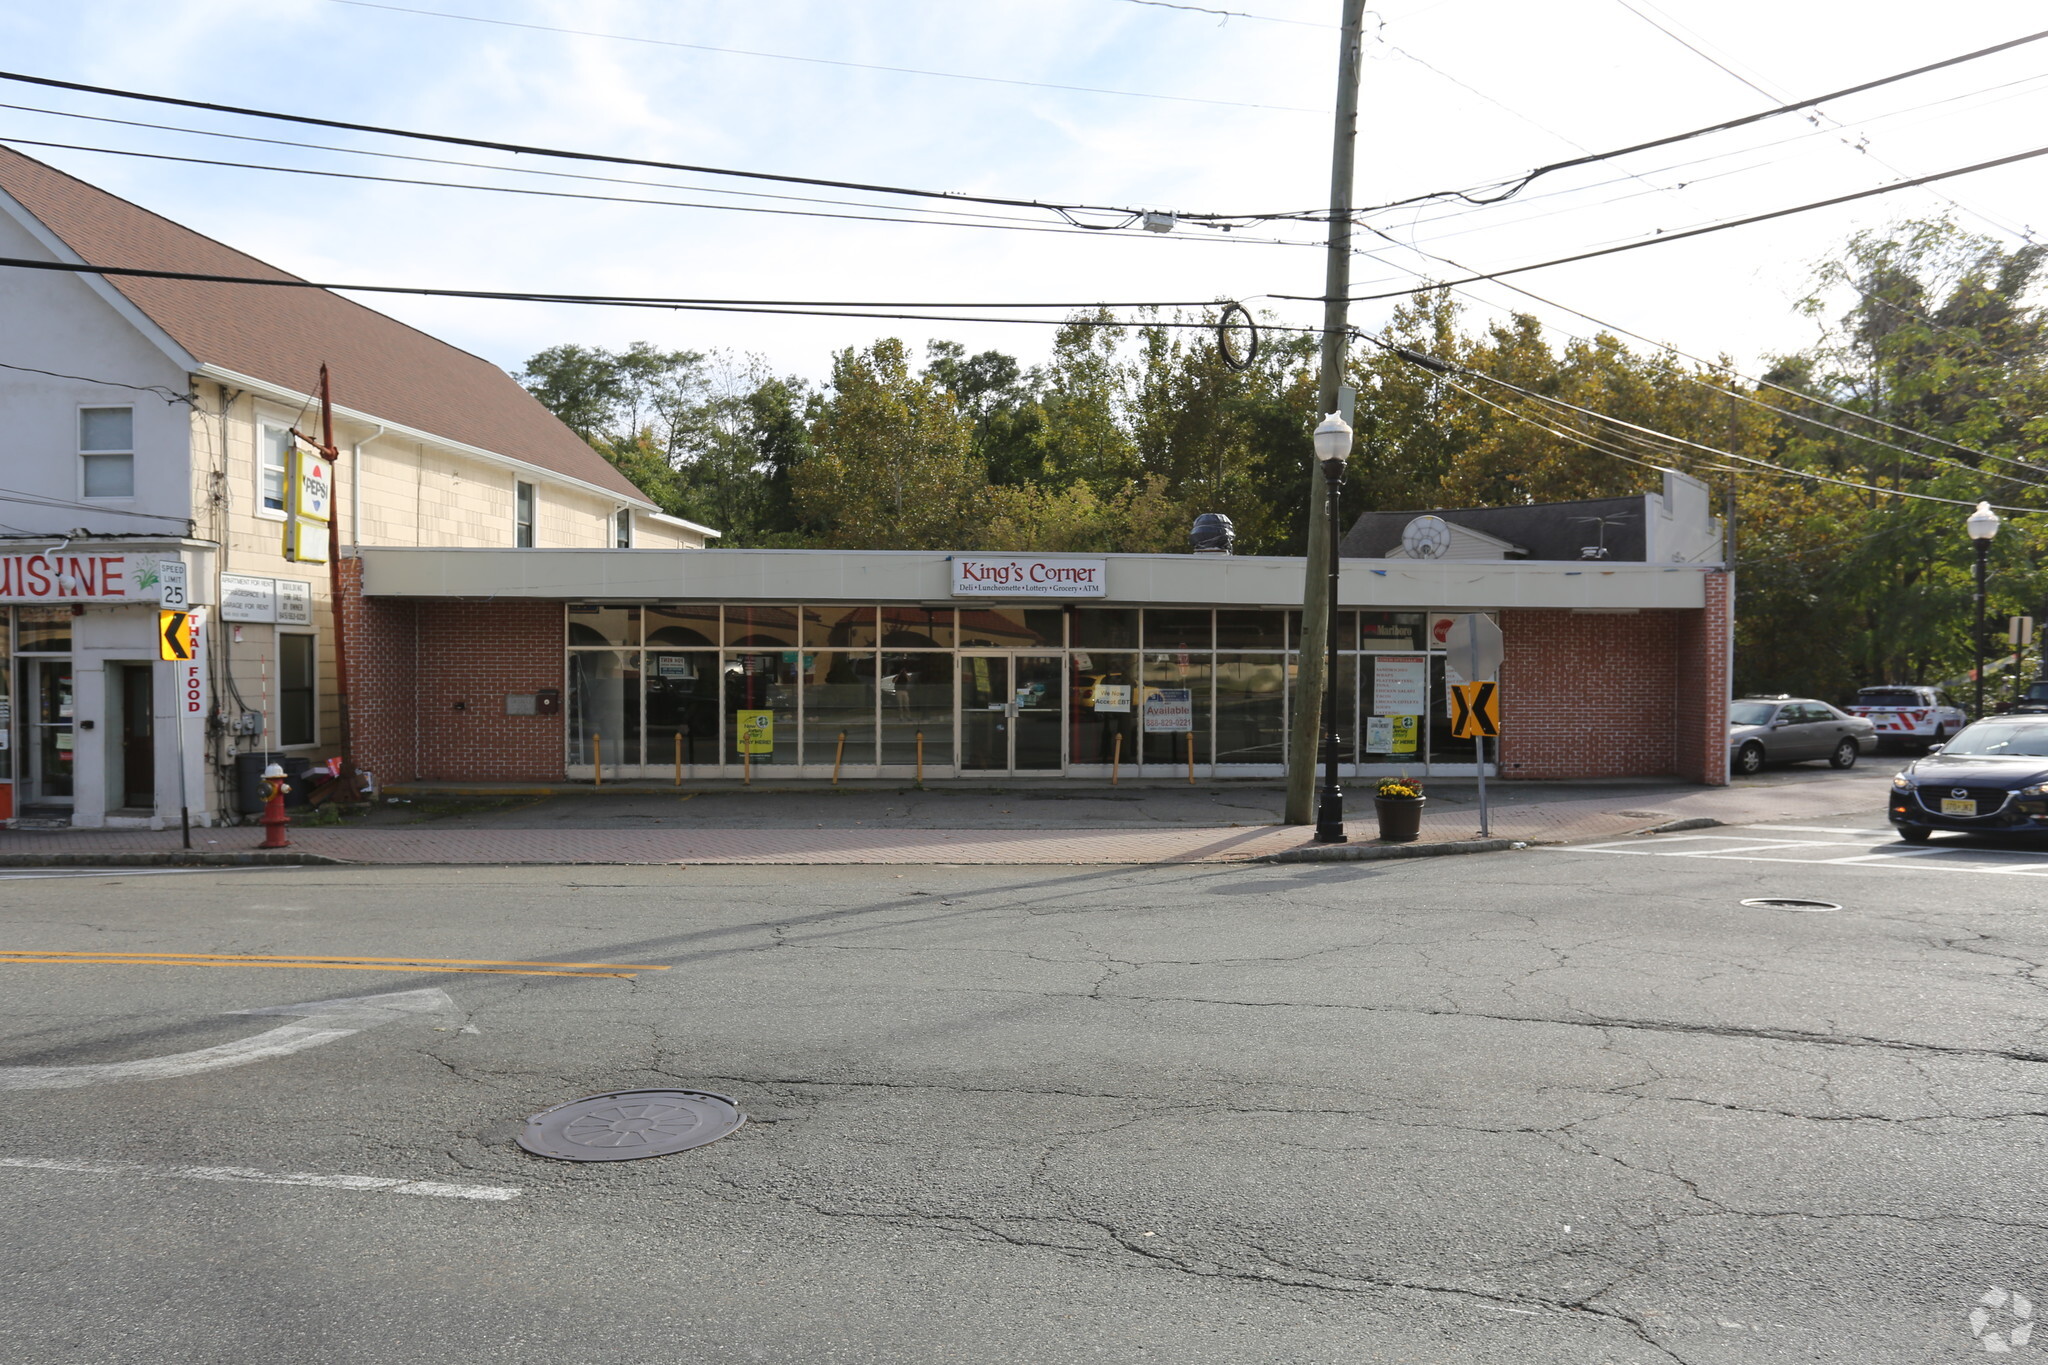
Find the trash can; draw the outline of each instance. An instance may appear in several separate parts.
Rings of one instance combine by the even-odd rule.
[[[237,801],[236,808],[239,814],[246,815],[260,814],[264,807],[265,797],[262,775],[266,767],[272,763],[283,764],[285,757],[282,753],[237,753],[235,760]]]

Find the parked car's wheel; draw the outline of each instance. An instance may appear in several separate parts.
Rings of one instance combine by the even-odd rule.
[[[1846,738],[1838,743],[1830,758],[1831,766],[1837,769],[1847,769],[1854,766],[1859,756],[1859,745],[1854,738]]]
[[[1917,844],[1927,843],[1931,836],[1930,829],[1909,826],[1897,826],[1895,831],[1900,839],[1908,843]]]
[[[1761,771],[1765,762],[1765,752],[1761,744],[1753,741],[1743,745],[1738,751],[1733,764],[1736,771],[1744,776],[1755,775]]]

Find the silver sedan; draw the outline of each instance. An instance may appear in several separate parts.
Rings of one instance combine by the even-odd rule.
[[[1731,769],[1741,775],[1754,775],[1768,763],[1793,762],[1826,758],[1836,769],[1852,768],[1861,755],[1875,751],[1877,736],[1874,724],[1866,718],[1849,715],[1820,700],[1792,698],[1746,698],[1732,701],[1729,712],[1729,749]]]

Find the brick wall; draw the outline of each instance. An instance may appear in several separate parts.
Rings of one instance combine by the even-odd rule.
[[[1561,609],[1508,609],[1500,614],[1503,634],[1501,775],[1506,778],[1558,779],[1673,775],[1709,784],[1725,784],[1728,768],[1725,747],[1730,609],[1726,574],[1707,573],[1705,610],[1648,610],[1632,613],[1578,613]]]
[[[355,763],[385,782],[416,780],[483,781],[550,781],[564,778],[564,723],[561,716],[505,716],[505,696],[563,687],[563,609],[554,602],[482,602],[364,598],[360,591],[360,560],[344,559],[341,566],[348,641]]]
[[[416,630],[415,605],[412,601],[362,597],[360,592],[362,560],[344,557],[339,564],[349,672],[352,757],[357,768],[375,773],[380,782],[413,780],[419,776],[414,746],[417,684],[415,661]]]
[[[504,713],[506,694],[532,694],[544,688],[564,689],[563,610],[557,602],[423,600],[418,603],[419,777],[423,780],[488,781],[561,781],[565,776],[563,716],[509,716]]]

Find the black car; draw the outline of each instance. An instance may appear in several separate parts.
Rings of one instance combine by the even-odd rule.
[[[2048,834],[2048,717],[2007,716],[1983,720],[1967,726],[1952,741],[1910,764],[1894,778],[1888,816],[1903,841],[1924,842],[1937,830],[1985,834]]]
[[[2037,681],[2027,687],[2015,701],[2011,710],[2018,713],[2048,713],[2048,681]]]

